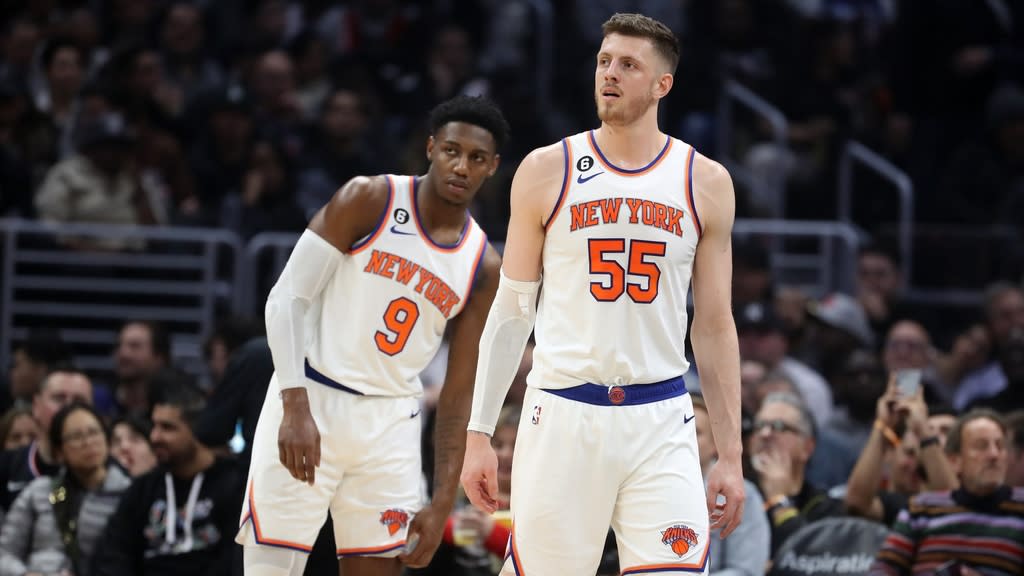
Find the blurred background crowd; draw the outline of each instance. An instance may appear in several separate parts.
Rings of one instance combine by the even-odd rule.
[[[1020,573],[1024,562],[1024,256],[1019,238],[1024,221],[1024,4],[1015,0],[405,0],[0,0],[0,358],[11,367],[0,391],[0,511],[0,574],[226,574],[237,569],[236,531],[251,438],[273,366],[263,337],[262,298],[307,219],[348,179],[359,174],[424,172],[427,111],[456,94],[487,94],[501,106],[513,129],[498,172],[473,203],[473,214],[498,247],[505,236],[510,178],[526,152],[594,125],[593,61],[604,20],[616,11],[639,11],[669,24],[683,42],[674,88],[661,106],[661,128],[729,166],[736,184],[738,211],[733,296],[740,347],[749,502],[743,534],[712,545],[713,574],[791,574],[939,572],[948,558],[962,557],[984,573]],[[508,523],[459,507],[429,574],[494,575],[507,542]],[[529,350],[495,436],[506,493]],[[428,414],[444,374],[444,350],[424,375]],[[705,411],[697,414],[704,471],[715,462]],[[334,574],[329,542],[320,545],[306,573]],[[847,171],[851,142],[868,149],[873,160]],[[611,535],[601,573],[619,573]],[[686,377],[699,407],[699,373]],[[840,199],[845,182],[853,203],[847,214]],[[800,223],[815,223],[805,234],[786,235]],[[814,252],[839,238],[848,248]],[[422,448],[431,463],[429,418]]]

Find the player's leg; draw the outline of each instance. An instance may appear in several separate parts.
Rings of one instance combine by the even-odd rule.
[[[305,568],[307,557],[306,553],[289,549],[258,545],[244,547],[244,570],[245,576],[302,576]]]
[[[693,409],[689,394],[656,403],[627,407],[632,424],[623,433],[623,442],[629,442],[629,453],[635,455],[634,470],[620,490],[612,521],[618,544],[621,574],[625,575],[706,573],[709,533],[705,494],[697,449],[695,424],[692,420]]]
[[[605,424],[602,412],[610,408],[590,405],[559,397],[531,387],[526,394],[516,442],[512,473],[512,501],[513,529],[510,554],[501,573],[537,576],[558,576],[595,573],[599,565],[619,482],[615,471],[604,473],[618,456],[609,452],[601,430]]]
[[[348,448],[352,454],[361,455],[346,470],[345,476],[331,504],[337,550],[344,576],[364,576],[397,574],[401,567],[396,557],[403,552],[410,524],[424,501],[421,461],[420,433],[422,424],[418,400],[411,398],[380,398],[358,397],[352,400],[351,418],[345,424],[359,431]]]
[[[300,572],[326,518],[328,509],[336,491],[341,473],[337,451],[327,439],[337,435],[325,423],[334,399],[344,394],[313,383],[309,390],[311,410],[321,434],[321,465],[317,468],[314,486],[296,480],[280,462],[276,436],[283,415],[276,380],[271,381],[254,438],[252,456],[239,530],[235,540],[246,548],[244,556],[245,572],[265,576],[289,574],[298,565]],[[281,553],[250,551],[264,548],[281,550]],[[302,557],[300,561],[295,559],[296,554]]]
[[[339,572],[341,576],[400,576],[402,569],[402,565],[397,558],[350,557],[344,557],[340,559],[340,568]]]

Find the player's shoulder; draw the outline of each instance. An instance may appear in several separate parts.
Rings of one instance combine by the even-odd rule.
[[[696,189],[704,189],[708,187],[712,188],[728,184],[731,189],[731,177],[725,166],[709,157],[702,154],[695,149],[692,171],[693,184]]]
[[[560,170],[564,162],[564,148],[561,140],[548,145],[534,149],[525,157],[520,165],[520,170],[528,170],[543,173],[549,170],[556,169]]]
[[[370,176],[360,175],[354,177],[349,180],[337,190],[332,198],[331,202],[343,205],[358,204],[387,203],[390,192],[390,185],[387,175],[376,175]]]

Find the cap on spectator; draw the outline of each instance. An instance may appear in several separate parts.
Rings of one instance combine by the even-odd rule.
[[[736,316],[736,324],[738,332],[746,330],[766,332],[773,331],[784,332],[785,328],[782,321],[775,315],[773,305],[769,302],[752,302],[743,306],[738,312]]]
[[[864,346],[873,347],[875,338],[866,314],[858,302],[850,296],[842,293],[831,293],[818,302],[811,302],[807,310],[811,316],[822,323],[847,333],[858,339]]]
[[[130,144],[134,139],[134,135],[126,125],[123,116],[117,113],[105,113],[93,119],[84,120],[77,129],[77,144],[80,149],[101,144]]]

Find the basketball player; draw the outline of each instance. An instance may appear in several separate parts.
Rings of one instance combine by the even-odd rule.
[[[740,521],[744,494],[741,470],[739,366],[737,335],[730,308],[731,232],[734,216],[734,195],[730,177],[723,167],[657,129],[658,102],[671,90],[678,57],[678,41],[666,26],[640,14],[616,14],[603,25],[604,39],[596,59],[595,96],[601,127],[531,152],[518,169],[511,188],[511,215],[500,283],[483,335],[462,482],[471,502],[485,510],[494,510],[497,491],[495,456],[488,438],[535,319],[536,346],[514,455],[512,489],[513,535],[503,574],[553,575],[594,574],[609,525],[616,531],[622,574],[705,572],[710,518],[727,536]],[[693,343],[720,459],[710,474],[705,500],[690,399],[681,376],[689,370],[684,347],[691,271],[694,293]],[[716,511],[717,497],[724,496],[724,506]]]
[[[482,182],[495,172],[508,127],[499,109],[482,98],[457,97],[436,107],[431,114],[431,134],[425,148],[431,165],[425,176],[357,177],[345,184],[313,219],[295,247],[266,304],[266,324],[275,370],[257,427],[238,543],[243,544],[246,576],[299,575],[330,508],[342,571],[346,576],[399,575],[402,565],[425,566],[436,550],[456,496],[479,340],[498,282],[501,260],[467,210]],[[433,502],[421,508],[420,372],[434,356],[450,323],[451,342],[446,378],[438,405]]]

